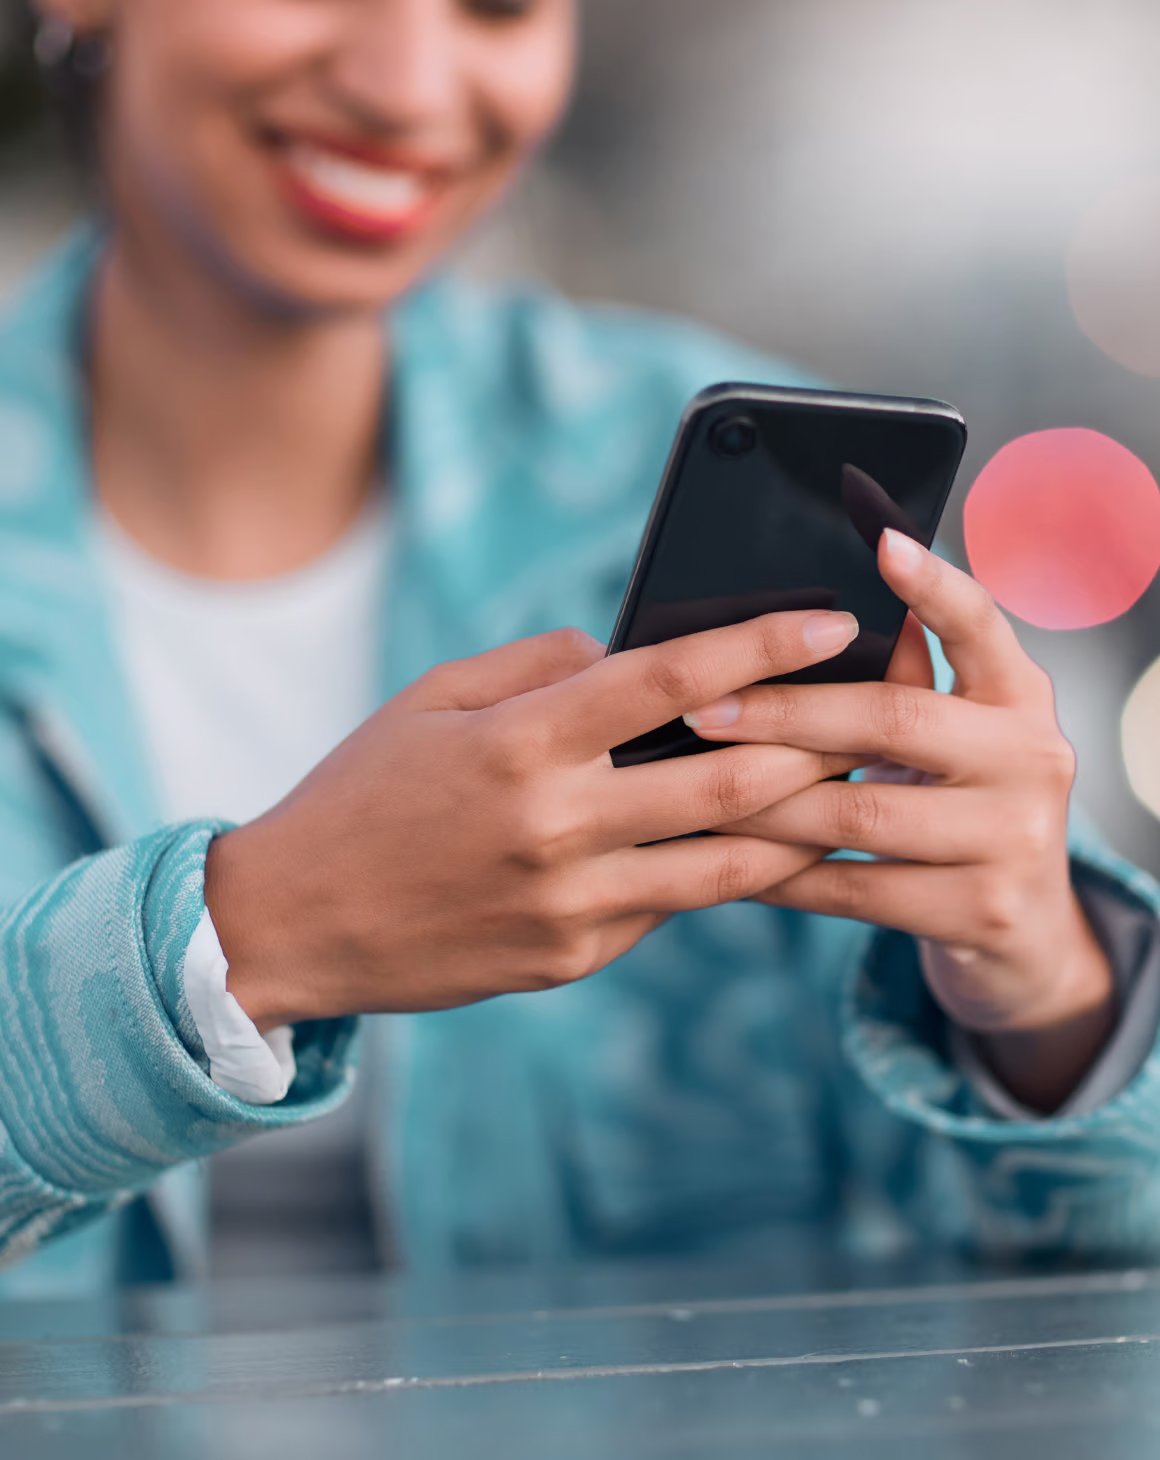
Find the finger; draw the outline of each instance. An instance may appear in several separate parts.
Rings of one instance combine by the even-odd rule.
[[[551,970],[533,965],[517,986],[524,991],[538,991],[581,980],[599,972],[636,945],[639,941],[666,921],[668,913],[648,911],[632,913],[606,920],[596,932],[593,944],[585,943],[583,961],[578,967],[570,960],[566,971]]]
[[[605,650],[596,639],[578,628],[563,628],[508,643],[469,658],[439,664],[404,692],[424,709],[476,710],[490,707],[528,692],[566,680],[603,659]]]
[[[617,916],[643,911],[668,913],[703,908],[752,897],[801,870],[825,854],[819,849],[786,846],[756,838],[711,836],[665,843],[654,847],[633,848],[600,860],[606,882],[605,905]]]
[[[887,682],[909,684],[917,687],[934,689],[934,674],[929,647],[922,626],[912,613],[908,612],[896,647],[886,674]]]
[[[599,967],[603,968],[633,947],[643,938],[667,921],[668,914],[660,912],[635,913],[613,920],[605,925],[602,932]]]
[[[736,834],[765,836],[778,841],[859,851],[900,860],[938,864],[959,864],[979,861],[993,843],[995,818],[986,794],[972,788],[825,782],[814,785],[728,828]]]
[[[955,674],[958,692],[986,703],[1013,705],[1042,697],[1046,676],[1024,652],[1012,628],[985,587],[904,534],[888,529],[883,533],[879,548],[879,567],[886,582],[941,642]]]
[[[783,746],[729,746],[709,754],[688,756],[631,767],[601,768],[594,807],[595,850],[610,850],[681,836],[746,817],[829,776],[842,774],[858,766],[857,758],[825,755]]]
[[[965,868],[958,866],[919,866],[902,862],[884,863],[829,858],[775,884],[755,899],[772,905],[862,921],[907,932],[916,937],[963,943],[975,942],[982,933],[973,898],[964,895]]]
[[[886,675],[887,682],[908,684],[918,687],[930,689],[934,686],[933,666],[924,630],[912,613],[908,613]],[[843,774],[865,763],[865,758],[851,758],[849,764],[829,774]],[[728,701],[735,697],[726,697]]]
[[[747,622],[693,634],[660,644],[612,654],[568,681],[545,690],[540,698],[540,711],[560,732],[558,742],[566,752],[588,759],[681,716],[686,711],[747,685],[833,657],[855,637],[858,623],[850,614],[802,611],[767,614]]]
[[[706,725],[701,711],[693,728],[706,740],[789,745],[818,752],[877,757],[945,778],[962,779],[985,775],[994,780],[996,770],[1024,753],[1015,736],[1024,732],[992,707],[909,685],[876,683],[757,686],[737,694],[737,718],[724,725]]]

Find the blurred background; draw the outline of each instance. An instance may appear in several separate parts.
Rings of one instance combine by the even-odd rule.
[[[730,331],[845,387],[948,398],[965,413],[972,439],[944,532],[949,548],[963,551],[962,514],[970,486],[1004,445],[1029,433],[1078,426],[1112,437],[1155,474],[1160,462],[1160,8],[1151,0],[673,0],[583,0],[587,54],[572,117],[519,198],[468,249],[462,265],[485,276],[538,275],[571,293],[679,312]],[[1124,582],[1115,558],[1103,561],[1102,596],[1087,621],[1116,613],[1109,623],[1063,630],[1017,623],[1025,644],[1056,678],[1063,724],[1079,750],[1081,798],[1116,847],[1160,873],[1160,582]],[[82,207],[83,189],[40,98],[30,57],[30,21],[19,0],[0,0],[0,296]],[[1115,472],[1096,486],[1113,503]]]

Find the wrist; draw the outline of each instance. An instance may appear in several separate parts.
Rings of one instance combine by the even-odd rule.
[[[316,1006],[315,989],[300,974],[304,949],[297,916],[259,822],[243,826],[214,838],[206,853],[204,899],[228,967],[227,988],[260,1032],[324,1015]]]
[[[1074,896],[1070,915],[1056,924],[1056,936],[1043,956],[1049,972],[1044,991],[1001,1027],[975,1032],[992,1070],[1021,1102],[1046,1113],[1057,1108],[1074,1092],[1114,1033],[1118,1011],[1115,981],[1109,961]]]
[[[1034,946],[1031,964],[1036,973],[1023,975],[1030,991],[1034,982],[1039,987],[1010,1018],[1005,1028],[991,1032],[1032,1035],[1054,1029],[1074,1020],[1093,1017],[1105,1011],[1114,1016],[1116,1001],[1116,986],[1109,959],[1097,939],[1073,891],[1063,915],[1053,920]]]

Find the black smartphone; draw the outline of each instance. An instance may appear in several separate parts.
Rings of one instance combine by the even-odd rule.
[[[766,682],[851,682],[884,678],[907,611],[877,571],[877,544],[883,528],[894,527],[930,547],[965,448],[967,427],[956,409],[939,401],[724,383],[700,392],[684,413],[648,522],[607,652],[615,653],[746,620],[774,610],[843,609],[857,616],[861,633],[842,653],[822,664]],[[717,749],[677,720],[619,746],[612,753],[614,764],[625,765]]]

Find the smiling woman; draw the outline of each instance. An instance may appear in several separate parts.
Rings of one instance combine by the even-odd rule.
[[[221,0],[186,8],[161,0],[79,0],[69,18],[82,31],[106,30],[116,50],[116,83],[108,88],[103,151],[117,216],[147,234],[155,269],[158,249],[198,253],[292,308],[381,306],[410,284],[430,259],[493,202],[557,119],[567,98],[573,61],[573,0],[459,0],[420,5],[353,0],[303,5],[290,0],[251,0],[243,7]]]
[[[682,405],[719,379],[800,383],[794,370],[690,325],[569,303],[534,290],[489,293],[436,275],[450,247],[497,200],[550,133],[568,95],[575,53],[575,0],[47,0],[41,57],[98,71],[93,125],[105,195],[101,215],[44,264],[0,325],[0,535],[0,1260],[28,1259],[11,1281],[81,1286],[201,1270],[246,1207],[253,1238],[240,1265],[310,1266],[324,1229],[350,1254],[429,1266],[732,1247],[749,1255],[805,1224],[854,1244],[889,1211],[900,1238],[1034,1251],[1156,1250],[1160,1225],[1160,1067],[1149,1057],[1160,1016],[1160,891],[1067,823],[1072,766],[1044,677],[1020,650],[985,590],[940,560],[882,540],[878,570],[915,613],[887,685],[752,684],[824,663],[838,645],[817,614],[780,613],[607,657],[601,648]],[[661,764],[614,767],[609,748],[687,714],[710,734],[711,702],[732,707],[725,747]],[[203,1222],[200,1159],[282,1126],[287,1131],[218,1169],[217,1224]],[[299,1128],[338,1107],[353,1082],[355,1021],[369,1014],[361,1100],[312,1144]],[[919,619],[944,637],[958,692],[936,693]],[[890,763],[866,783],[829,779],[867,757]],[[884,864],[824,856],[849,847]]]
[[[151,550],[176,565],[212,576],[268,575],[306,563],[348,528],[378,473],[374,461],[387,352],[380,317],[503,192],[558,119],[568,95],[575,50],[574,0],[421,0],[357,0],[303,5],[294,0],[213,1],[190,9],[159,0],[79,0],[52,9],[90,56],[97,46],[109,57],[96,115],[101,166],[115,227],[103,260],[92,313],[97,489],[103,504]],[[256,528],[247,505],[274,478],[282,507],[299,495],[300,507]],[[190,354],[194,339],[233,373],[229,403]]]

